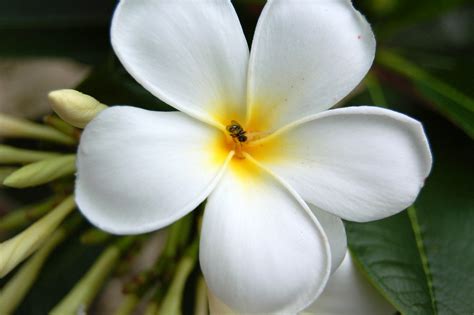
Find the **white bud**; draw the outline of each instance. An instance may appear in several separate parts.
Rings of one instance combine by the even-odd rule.
[[[48,96],[53,109],[63,120],[72,125],[79,128],[84,128],[98,113],[107,108],[107,106],[101,103],[92,97],[75,90],[69,89],[51,91]]]

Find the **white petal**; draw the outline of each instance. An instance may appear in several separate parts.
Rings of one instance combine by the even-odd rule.
[[[329,213],[321,210],[314,206],[315,205],[308,204],[311,210],[314,214],[321,225],[328,239],[330,245],[331,253],[331,263],[332,261],[331,274],[339,267],[343,260],[347,250],[347,239],[344,224],[340,218]]]
[[[214,191],[208,198],[202,229],[200,252],[201,267],[210,290],[227,305],[240,312],[255,313],[269,313],[277,311],[290,313],[301,310],[310,304],[323,289],[330,272],[330,251],[327,239],[321,227],[303,201],[299,200],[275,179],[247,160],[239,161],[234,160]]]
[[[307,116],[330,108],[347,95],[363,78],[372,64],[375,52],[375,39],[370,27],[365,18],[353,8],[350,0],[323,0],[311,1],[289,0],[274,0],[268,2],[259,20],[252,48],[249,69],[248,101],[250,106],[250,127],[261,130],[274,130],[282,126]]]
[[[122,234],[142,233],[158,229],[171,223],[191,211],[208,196],[223,170],[226,158],[226,154],[219,154],[214,149],[215,143],[223,136],[219,130],[179,112],[153,112],[131,107],[113,107],[103,111],[87,126],[81,138],[77,159],[78,175],[76,185],[76,200],[81,211],[93,224],[111,233]]]
[[[237,16],[229,0],[190,1],[182,0],[121,0],[115,12],[111,30],[112,44],[117,55],[130,74],[149,91],[172,106],[201,120],[215,124],[228,124],[230,119],[242,120],[245,114],[245,96],[248,55],[248,47]]]
[[[391,111],[374,107],[353,107],[331,110],[314,116],[312,120],[293,127],[284,129],[262,141],[251,155],[284,179],[308,202],[326,211],[348,220],[357,221],[368,221],[380,219],[394,214],[406,208],[414,202],[431,168],[432,160],[426,137],[420,123],[404,115]]]
[[[382,296],[378,291],[369,284],[368,280],[363,277],[357,269],[349,253],[348,252],[342,264],[330,278],[326,287],[321,296],[302,314],[333,315],[387,315],[394,314],[396,311]]]
[[[369,284],[368,280],[363,277],[357,269],[349,253],[344,253],[345,257],[340,267],[331,276],[323,292],[316,301],[300,314],[307,315],[313,314],[320,315],[388,315],[393,314],[397,311],[391,304],[387,302],[379,292]],[[239,313],[233,310],[216,297],[211,291],[208,291],[209,306],[211,315],[238,315]],[[276,313],[282,314],[280,311]]]

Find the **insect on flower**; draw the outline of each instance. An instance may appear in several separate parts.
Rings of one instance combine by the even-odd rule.
[[[230,125],[228,125],[227,124],[226,129],[234,140],[236,139],[240,142],[244,142],[248,139],[246,135],[245,136],[246,132],[239,123],[234,120],[232,120]]]

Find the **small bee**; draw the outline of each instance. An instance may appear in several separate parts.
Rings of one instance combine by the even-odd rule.
[[[247,141],[246,131],[245,131],[239,123],[233,120],[232,119],[231,124],[226,126],[226,130],[230,133],[231,137],[235,140],[236,138],[239,142],[243,142]]]

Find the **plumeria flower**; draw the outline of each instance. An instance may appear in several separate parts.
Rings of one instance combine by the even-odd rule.
[[[332,274],[323,292],[315,302],[309,307],[305,311],[302,315],[316,314],[319,315],[391,315],[396,313],[395,308],[373,287],[369,283],[365,277],[359,272],[351,256],[348,252],[339,268]]]
[[[431,155],[421,124],[405,115],[374,107],[357,107],[327,110],[343,98],[360,82],[371,66],[375,50],[375,40],[369,24],[353,7],[349,0],[269,0],[260,17],[250,53],[236,14],[229,0],[121,0],[114,15],[111,33],[115,52],[129,73],[150,92],[181,112],[154,112],[127,106],[117,106],[104,110],[88,124],[82,136],[78,154],[77,202],[82,212],[92,223],[109,232],[120,234],[142,233],[162,228],[189,213],[207,198],[200,242],[200,264],[210,290],[232,309],[245,313],[297,312],[312,303],[323,290],[331,272],[341,263],[346,251],[344,229],[340,218],[356,221],[368,221],[387,217],[404,209],[414,201],[431,167]]]
[[[323,292],[316,301],[301,313],[303,315],[317,314],[318,315],[389,315],[397,313],[395,308],[385,300],[383,296],[371,286],[358,270],[351,256],[348,252],[343,261],[339,267],[331,276]],[[240,313],[233,310],[217,298],[212,292],[208,292],[209,300],[210,313],[218,315],[236,315]]]

